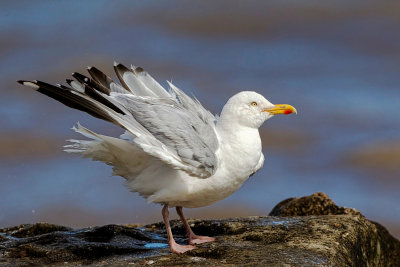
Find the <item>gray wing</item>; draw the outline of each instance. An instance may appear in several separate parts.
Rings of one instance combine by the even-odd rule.
[[[188,96],[172,84],[169,93],[143,69],[133,67],[129,69],[121,64],[114,63],[114,68],[121,83],[120,85],[95,67],[89,67],[88,71],[92,78],[87,77],[78,73],[73,73],[74,80],[66,80],[70,87],[62,85],[53,85],[39,81],[18,81],[24,85],[30,87],[72,108],[78,109],[88,113],[93,116],[116,124],[127,130],[130,139],[145,152],[159,159],[173,168],[182,170],[194,176],[206,178],[215,173],[218,165],[216,154],[218,147],[218,140],[215,129],[216,118],[201,105],[199,101]]]
[[[173,151],[186,163],[191,165],[207,176],[214,174],[218,164],[215,153],[218,147],[218,142],[215,130],[215,123],[212,119],[199,104],[187,106],[188,102],[179,97],[166,99],[162,98],[142,97],[124,94],[119,94],[112,97],[134,116],[134,118],[158,140]]]

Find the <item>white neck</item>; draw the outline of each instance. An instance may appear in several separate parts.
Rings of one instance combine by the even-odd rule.
[[[230,173],[234,177],[242,182],[247,179],[249,175],[253,173],[262,155],[262,146],[258,128],[249,127],[240,125],[238,122],[223,119],[218,121],[216,128],[220,143],[220,156],[221,162]]]

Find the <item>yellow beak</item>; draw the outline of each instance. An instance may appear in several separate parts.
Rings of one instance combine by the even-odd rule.
[[[272,108],[270,108],[262,110],[264,112],[268,112],[273,115],[279,114],[283,114],[287,115],[293,113],[297,114],[297,110],[292,106],[287,104],[277,104]]]

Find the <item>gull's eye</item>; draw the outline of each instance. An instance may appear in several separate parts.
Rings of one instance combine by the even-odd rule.
[[[257,102],[253,102],[252,101],[251,106],[256,107],[258,105]]]

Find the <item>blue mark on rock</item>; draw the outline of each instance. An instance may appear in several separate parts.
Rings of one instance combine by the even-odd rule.
[[[144,247],[154,249],[163,248],[167,248],[168,246],[168,244],[162,243],[148,243],[144,245]]]
[[[164,237],[162,237],[162,236],[155,233],[153,233],[146,231],[146,229],[142,227],[138,227],[137,229],[143,232],[148,232],[146,233],[150,235],[152,239],[159,240],[168,240]]]

